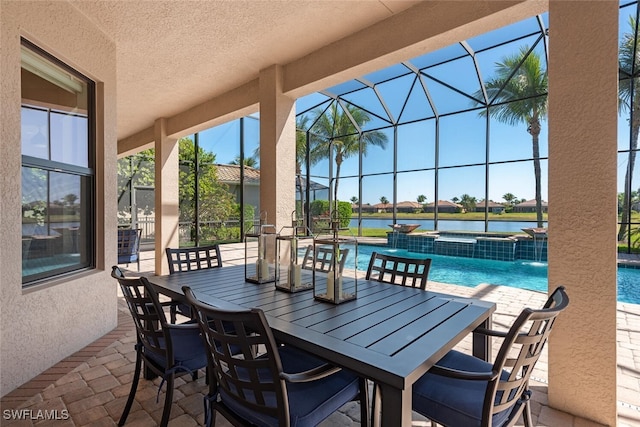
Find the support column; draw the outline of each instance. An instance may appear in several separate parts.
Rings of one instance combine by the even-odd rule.
[[[261,71],[259,81],[260,119],[260,209],[267,212],[267,222],[275,225],[277,230],[286,225],[290,225],[291,214],[295,209],[295,175],[296,143],[295,100],[282,94],[282,67],[275,65]]]
[[[166,131],[166,119],[157,119],[154,125],[155,153],[155,275],[169,274],[165,251],[165,247],[179,247],[179,161],[178,153],[179,145],[176,139],[167,137]]]
[[[559,317],[549,344],[549,385],[548,394],[550,406],[607,425],[616,425],[616,296],[617,164],[618,2],[605,0],[550,0],[549,93],[549,291],[560,285],[565,285],[570,299],[569,309]]]

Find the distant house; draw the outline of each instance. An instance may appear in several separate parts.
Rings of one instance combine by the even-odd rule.
[[[383,213],[392,212],[393,208],[393,204],[387,203],[380,203],[373,205],[374,211],[375,212],[379,213]]]
[[[404,201],[403,202],[399,202],[396,206],[397,212],[410,213],[422,212],[424,206],[420,203],[411,201]]]
[[[356,204],[352,204],[352,212],[357,213],[360,206],[362,213],[372,213],[376,212],[376,209],[371,204],[367,203],[362,205]]]
[[[513,210],[514,212],[527,213],[536,212],[536,203],[535,198],[515,205]],[[548,211],[548,203],[542,199],[542,212],[547,213]]]
[[[216,164],[218,181],[228,186],[228,192],[234,194],[236,203],[241,203],[240,194],[240,165]],[[245,166],[244,171],[244,199],[245,203],[256,207],[260,206],[260,170]]]
[[[485,210],[485,206],[488,206],[489,212],[494,213],[500,213],[504,211],[505,207],[503,204],[494,202],[495,201],[489,200],[488,203],[484,200],[481,201],[476,203],[476,206],[475,211],[478,212],[484,212]]]
[[[240,203],[240,165],[216,164],[218,180],[228,186],[228,192],[234,194],[237,203]],[[244,180],[245,184],[244,191],[244,197],[245,203],[258,207],[260,199],[260,170],[250,167],[245,166],[244,171]],[[310,202],[317,199],[328,200],[328,187],[313,181],[310,181]],[[296,200],[300,200],[300,192],[299,188],[300,182],[296,181]],[[306,180],[302,180],[302,191],[305,192]]]
[[[457,213],[463,211],[463,207],[462,205],[445,200],[438,200],[437,205],[437,211],[440,213]],[[434,213],[436,208],[436,202],[425,204],[424,211],[428,213]]]

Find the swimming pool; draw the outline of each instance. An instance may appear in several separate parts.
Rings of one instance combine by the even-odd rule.
[[[409,252],[403,249],[390,249],[385,247],[370,245],[358,245],[358,270],[366,271],[371,253],[375,251],[388,254],[396,254],[407,257],[420,258],[428,257],[432,259],[429,276],[429,280],[445,283],[474,287],[481,283],[487,283],[537,291],[547,292],[548,285],[547,272],[547,264],[528,261],[499,261]],[[618,268],[618,301],[622,302],[640,304],[640,269],[624,268]],[[346,260],[347,268],[354,265],[352,254]]]

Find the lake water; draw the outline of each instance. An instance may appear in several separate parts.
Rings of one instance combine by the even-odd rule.
[[[445,220],[439,219],[437,228],[441,231],[470,231],[483,232],[485,223],[480,221]],[[523,228],[538,227],[535,221],[531,222],[519,221],[490,221],[488,231],[495,232],[521,232]],[[362,228],[370,228],[387,229],[392,223],[392,219],[376,218],[374,219],[362,219]],[[434,220],[424,219],[414,219],[408,220],[404,219],[398,221],[398,224],[420,224],[420,228],[415,231],[423,231],[434,230]],[[357,219],[352,219],[349,226],[355,228],[358,226]],[[546,221],[542,227],[547,227]]]

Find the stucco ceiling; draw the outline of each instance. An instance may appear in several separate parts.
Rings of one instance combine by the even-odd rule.
[[[419,0],[362,0],[340,1],[319,0],[227,1],[135,1],[71,0],[72,4],[115,42],[117,51],[118,135],[120,139],[153,125],[154,120],[160,117],[168,117],[256,78],[260,70],[274,64],[285,64],[402,11],[419,2]]]

